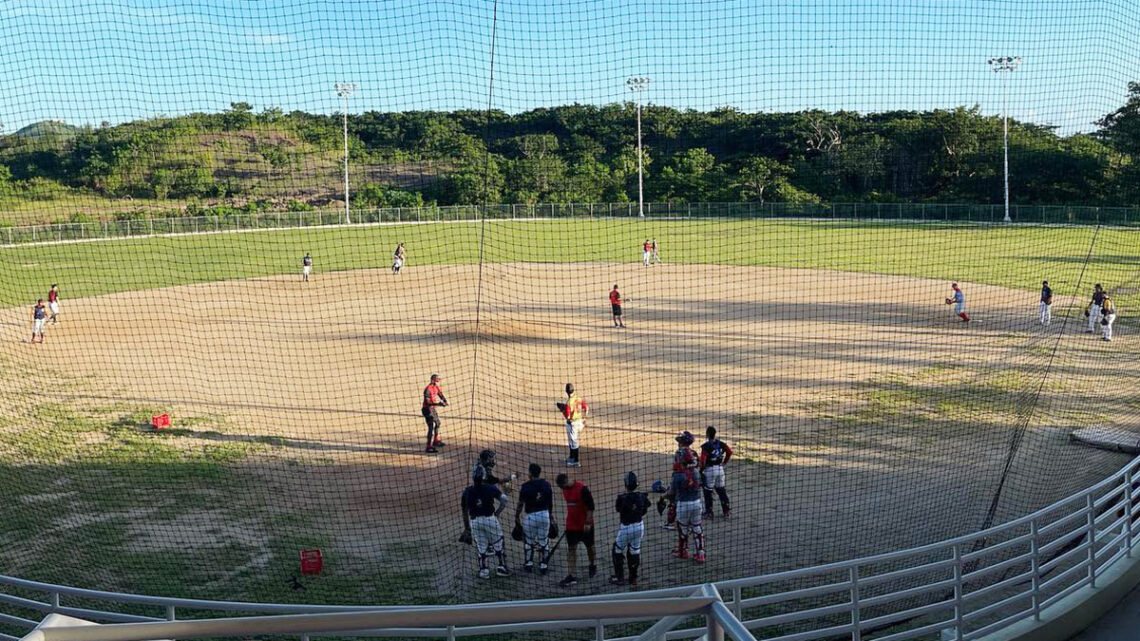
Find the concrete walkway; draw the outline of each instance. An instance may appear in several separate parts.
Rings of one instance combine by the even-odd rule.
[[[1140,641],[1140,586],[1134,589],[1111,610],[1102,617],[1069,641]]]

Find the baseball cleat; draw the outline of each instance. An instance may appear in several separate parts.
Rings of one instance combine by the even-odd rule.
[[[523,570],[528,573],[532,573],[534,570],[534,566],[533,562],[524,563]]]
[[[559,582],[558,586],[565,588],[571,587],[577,584],[577,579],[573,575],[569,575]]]
[[[481,568],[478,573],[478,578],[483,579],[490,579],[490,570],[486,568]]]
[[[495,572],[496,576],[503,577],[507,577],[512,574],[506,566],[501,565],[496,568]]]
[[[1094,333],[1093,330],[1089,329],[1086,329],[1084,333],[1090,334]]]
[[[539,566],[539,574],[544,576],[548,573],[549,569],[549,566],[545,563],[540,563]]]
[[[696,553],[693,558],[695,562],[702,563],[706,562],[706,555],[705,551],[701,550]]]
[[[710,510],[706,511],[707,512],[702,513],[702,518],[708,519],[712,519],[714,517],[714,513]]]
[[[731,509],[728,507],[724,507],[722,511],[722,516],[723,518],[727,518],[731,516]]]
[[[433,444],[433,447],[442,447],[447,446],[445,445],[447,444],[440,440],[436,440]]]
[[[1102,337],[1102,340],[1107,342],[1111,342],[1112,339],[1107,337]]]
[[[438,453],[438,450],[434,447],[428,447],[425,449],[425,453],[431,454]]]
[[[616,576],[611,576],[609,579],[609,583],[612,585],[620,586],[626,583],[624,579],[620,577]]]
[[[581,466],[580,462],[572,460],[571,460],[567,462],[567,467],[572,468],[580,468]]]
[[[628,585],[632,588],[636,588],[638,585],[637,579],[632,578],[628,581]]]
[[[676,558],[683,559],[688,559],[689,555],[687,549],[675,549],[672,551],[672,555]]]
[[[597,573],[597,566],[595,565],[590,565],[588,569],[588,576],[591,578],[595,577]]]

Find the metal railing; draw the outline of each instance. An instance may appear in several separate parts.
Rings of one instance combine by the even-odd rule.
[[[641,605],[676,598],[678,607],[696,607],[694,592],[716,602],[700,601],[701,612],[740,639],[742,629],[766,640],[797,641],[842,637],[857,641],[872,633],[877,641],[932,638],[938,636],[963,641],[975,640],[1029,618],[1040,620],[1043,612],[1083,587],[1093,586],[1110,566],[1130,557],[1140,538],[1140,456],[1101,482],[1033,513],[983,531],[932,544],[852,560],[711,584],[628,593],[436,608],[432,606],[345,606],[266,604],[157,597],[88,590],[0,576],[0,587],[44,594],[46,601],[0,592],[0,603],[18,612],[0,614],[0,622],[27,630],[37,625],[31,613],[59,613],[80,618],[115,623],[140,623],[200,618],[204,613],[231,612],[263,615],[353,613],[386,613],[385,623],[403,621],[399,627],[369,626],[327,631],[320,636],[461,638],[476,635],[591,628],[597,641],[636,641],[662,635],[664,639],[686,639],[710,635],[710,625],[674,629],[697,612],[680,609],[663,618]],[[486,620],[434,619],[435,625],[414,626],[407,623],[425,612],[445,613],[475,608],[491,617]],[[660,620],[640,635],[609,636],[606,629],[655,618]],[[512,618],[521,606],[547,607],[544,619]],[[63,600],[115,604],[117,609],[96,609],[65,604]],[[194,638],[194,625],[190,623],[171,637]],[[153,608],[153,614],[124,613],[126,606]],[[105,636],[105,641],[126,641],[145,637],[124,635]],[[586,609],[564,608],[564,604],[585,604]],[[310,634],[298,628],[288,633],[306,637]],[[68,641],[48,635],[43,641]]]
[[[7,245],[164,235],[333,226],[345,225],[343,211],[314,210],[310,211],[267,211],[186,217],[162,217],[37,225],[0,227],[0,244]],[[750,218],[796,218],[895,221],[1000,223],[1003,217],[1001,205],[922,203],[841,203],[813,204],[735,202],[731,203],[646,203],[646,219]],[[636,203],[546,203],[478,206],[402,207],[355,210],[352,214],[353,224],[477,221],[487,219],[638,218]],[[1113,207],[1059,206],[1015,206],[1010,209],[1015,222],[1041,224],[1097,224],[1130,225],[1140,224],[1140,209]]]

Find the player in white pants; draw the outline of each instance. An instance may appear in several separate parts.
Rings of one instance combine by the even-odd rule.
[[[731,511],[725,483],[725,466],[733,455],[733,451],[729,445],[717,437],[717,431],[715,427],[709,425],[706,429],[706,442],[701,445],[699,464],[704,481],[703,493],[704,497],[704,516],[711,518],[713,514],[712,509],[713,496],[714,492],[718,496],[724,518],[730,516]]]
[[[396,246],[396,247],[393,253],[393,261],[392,270],[394,274],[399,274],[406,260],[406,254],[403,241]]]
[[[308,281],[311,273],[312,267],[313,262],[310,254],[306,253],[302,260],[302,273],[303,281]]]
[[[1086,308],[1085,313],[1087,320],[1087,324],[1086,333],[1094,333],[1096,326],[1100,323],[1101,317],[1101,303],[1106,294],[1101,284],[1097,283],[1094,288],[1094,292],[1090,303]]]
[[[645,530],[643,520],[651,504],[646,493],[635,491],[638,485],[637,475],[631,471],[625,475],[623,482],[627,492],[620,494],[617,498],[615,505],[621,523],[612,552],[614,572],[609,581],[614,585],[622,585],[626,583],[625,565],[628,565],[628,583],[632,586],[637,586],[641,547]]]
[[[1039,306],[1039,322],[1043,325],[1049,325],[1051,321],[1051,313],[1052,291],[1047,281],[1043,280]]]
[[[533,572],[535,564],[534,558],[536,551],[539,555],[538,568],[539,574],[544,575],[548,572],[548,554],[553,492],[549,482],[541,478],[541,467],[535,463],[530,463],[528,470],[530,478],[520,488],[518,505],[515,514],[515,524],[522,527],[524,535],[524,571]]]
[[[650,266],[653,254],[653,248],[650,239],[647,238],[643,244],[643,265],[647,267]]]
[[[503,577],[511,575],[506,565],[504,546],[504,538],[498,516],[506,506],[504,496],[497,486],[485,483],[487,473],[483,465],[476,465],[472,473],[472,484],[463,491],[461,498],[462,510],[465,529],[463,539],[473,543],[478,554],[479,566],[478,577],[482,579],[490,578],[490,571],[487,564],[488,557],[493,553],[498,562],[495,574]]]
[[[1116,312],[1114,303],[1109,295],[1105,294],[1102,300],[1100,309],[1101,313],[1101,324],[1103,331],[1102,341],[1112,341],[1112,330],[1114,322],[1116,318]]]
[[[567,398],[565,402],[561,402],[556,404],[564,418],[569,452],[566,462],[567,467],[575,468],[580,467],[580,438],[584,425],[584,420],[588,416],[589,408],[584,399],[575,393],[575,389],[572,383],[567,383],[565,387]]]

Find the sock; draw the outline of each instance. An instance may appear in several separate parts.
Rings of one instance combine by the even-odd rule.
[[[704,508],[705,512],[711,512],[712,506],[713,492],[706,488],[703,489],[704,503]]]
[[[629,582],[636,582],[638,577],[638,571],[640,563],[640,554],[628,554],[627,558],[629,574]]]
[[[531,544],[526,544],[525,547],[524,558],[525,564],[532,564],[534,555],[534,548]]]
[[[695,528],[694,534],[695,552],[703,552],[705,548],[704,538],[703,533],[703,529]]]
[[[720,487],[715,489],[718,496],[722,509],[725,510],[729,509],[729,498],[727,494],[726,488]],[[709,509],[711,510],[711,504]]]
[[[571,458],[576,462],[580,461],[579,460],[579,454],[580,450],[577,448],[571,450]]]
[[[612,554],[612,558],[614,569],[614,575],[619,579],[624,579],[624,562],[623,555],[619,552],[615,550]]]
[[[479,568],[482,570],[487,568],[487,558],[485,554],[479,554]]]
[[[496,552],[496,556],[499,567],[506,568],[505,556],[505,552],[501,551]]]

